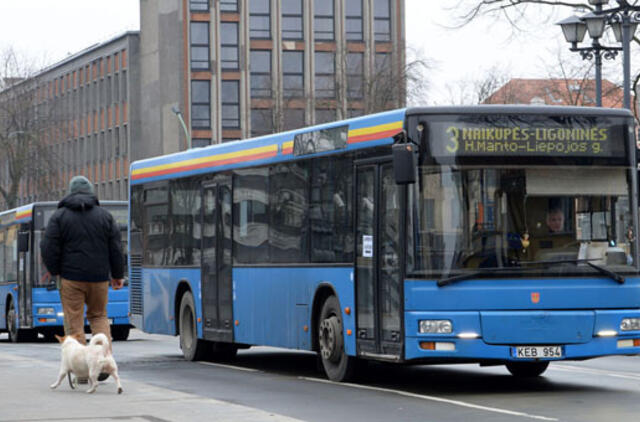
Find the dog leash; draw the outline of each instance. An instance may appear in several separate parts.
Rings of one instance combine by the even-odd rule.
[[[71,379],[71,373],[69,373],[71,372],[67,373],[68,377],[68,381],[71,388],[73,389],[77,388],[74,385],[74,384]]]

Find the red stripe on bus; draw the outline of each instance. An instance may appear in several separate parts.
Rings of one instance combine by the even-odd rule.
[[[388,137],[395,135],[401,131],[401,129],[394,129],[390,130],[363,135],[357,136],[353,136],[348,138],[348,143],[350,144],[380,139]]]

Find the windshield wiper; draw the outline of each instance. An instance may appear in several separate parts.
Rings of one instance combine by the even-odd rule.
[[[624,284],[625,280],[623,276],[617,273],[595,264],[591,262],[598,259],[567,259],[565,260],[534,261],[518,261],[518,264],[523,265],[549,265],[567,263],[573,263],[577,264],[581,263],[585,263],[592,268],[596,270],[602,274],[609,277],[620,284]]]
[[[604,274],[620,284],[624,284],[625,280],[623,276],[589,261],[598,260],[596,259],[569,259],[565,260],[533,261],[509,261],[512,264],[528,266],[541,265],[550,265],[566,263],[585,263],[602,274]],[[448,277],[437,281],[437,286],[441,287],[460,281],[471,279],[482,276],[490,276],[496,273],[504,271],[512,271],[518,267],[501,267],[466,273]]]
[[[441,287],[460,281],[471,279],[482,276],[490,276],[498,272],[507,271],[512,271],[516,268],[512,267],[498,267],[496,268],[486,269],[478,271],[464,273],[448,277],[437,281],[437,286]]]

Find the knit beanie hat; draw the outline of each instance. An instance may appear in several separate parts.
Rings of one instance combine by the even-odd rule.
[[[89,180],[85,177],[80,175],[81,176],[74,176],[71,180],[69,186],[69,194],[79,193],[94,194],[94,190],[93,186]]]

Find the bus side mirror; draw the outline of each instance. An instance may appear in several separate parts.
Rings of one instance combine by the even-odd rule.
[[[28,252],[29,250],[29,232],[18,232],[17,240],[17,244],[18,252]]]
[[[416,180],[415,176],[416,166],[416,155],[415,151],[417,147],[415,144],[411,143],[392,144],[392,156],[395,180],[396,184],[413,184]]]

